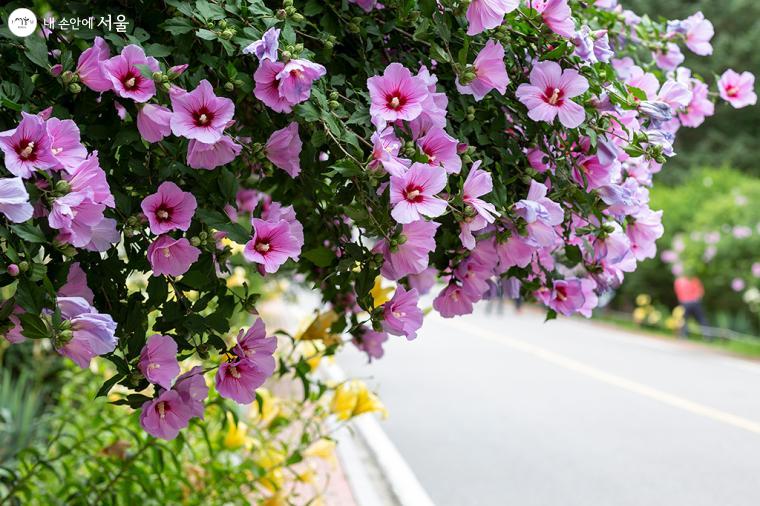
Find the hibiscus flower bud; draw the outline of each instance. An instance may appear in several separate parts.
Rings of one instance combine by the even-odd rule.
[[[643,101],[640,103],[638,108],[640,113],[645,115],[657,122],[664,122],[672,119],[671,106],[662,101],[656,100],[654,101]]]
[[[11,264],[6,268],[6,272],[12,277],[17,277],[20,271],[20,270],[18,265],[16,264]]]
[[[18,267],[21,272],[25,272],[29,270],[30,266],[28,262],[27,261],[23,261],[18,264]]]
[[[474,80],[477,76],[474,71],[470,68],[464,72],[461,77],[460,82],[463,84],[468,84]]]
[[[60,193],[62,195],[69,193],[71,189],[70,183],[68,181],[64,180],[59,180],[55,185],[54,189],[56,193]]]
[[[235,86],[234,83],[230,82],[226,82],[224,86],[224,89],[229,92],[235,91],[234,90]]]
[[[277,19],[282,20],[284,20],[287,16],[287,11],[286,13],[285,9],[278,9],[276,13],[276,15]]]
[[[64,84],[68,84],[74,81],[75,75],[72,71],[69,70],[62,73],[61,77]]]
[[[69,88],[69,91],[74,94],[77,94],[81,92],[81,86],[77,83],[71,83],[68,88]]]

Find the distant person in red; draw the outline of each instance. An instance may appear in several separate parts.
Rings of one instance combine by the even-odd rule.
[[[698,323],[703,327],[707,327],[707,320],[701,302],[704,295],[704,289],[700,280],[694,276],[682,275],[675,279],[674,288],[679,304],[685,309],[683,317],[684,322],[680,332],[683,337],[688,336],[688,317],[693,316]]]

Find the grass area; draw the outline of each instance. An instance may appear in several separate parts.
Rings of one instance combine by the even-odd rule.
[[[689,341],[697,343],[729,353],[749,358],[760,359],[760,338],[756,339],[727,340],[719,339],[709,341],[698,335],[689,335]],[[628,319],[614,315],[604,314],[594,315],[594,320],[605,322],[625,329],[660,337],[674,339],[680,338],[671,331],[663,328],[646,326],[642,326]]]

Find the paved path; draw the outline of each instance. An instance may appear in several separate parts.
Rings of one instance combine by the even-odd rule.
[[[756,506],[760,505],[760,365],[721,355],[692,344],[650,338],[575,319],[561,319],[544,324],[542,315],[530,309],[517,316],[510,309],[502,316],[487,316],[482,309],[472,316],[447,321],[431,313],[416,342],[392,337],[385,358],[368,366],[359,352],[344,352],[338,361],[348,374],[367,378],[378,390],[391,413],[383,427],[438,506],[494,505],[523,506]]]

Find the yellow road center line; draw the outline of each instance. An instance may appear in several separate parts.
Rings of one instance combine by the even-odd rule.
[[[689,400],[593,367],[578,361],[534,345],[498,334],[490,330],[474,325],[450,320],[444,323],[449,327],[453,327],[461,331],[475,334],[491,341],[496,341],[517,350],[527,353],[545,361],[605,383],[683,410],[704,417],[755,433],[760,435],[760,423]]]

